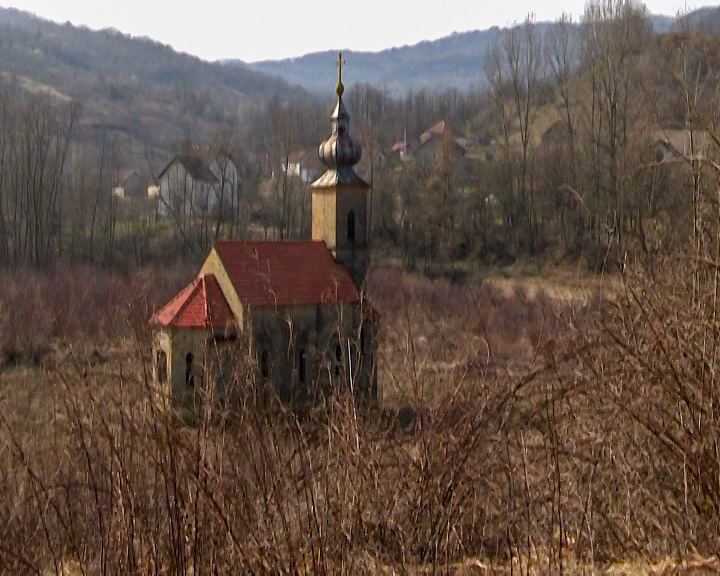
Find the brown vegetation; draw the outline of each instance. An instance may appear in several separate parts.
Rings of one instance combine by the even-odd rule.
[[[692,301],[692,271],[676,278],[653,278],[651,270],[625,273],[623,295],[605,303],[594,297],[584,303],[553,300],[540,292],[531,299],[519,289],[509,295],[487,285],[460,285],[408,276],[390,268],[373,272],[368,286],[384,318],[382,382],[387,403],[378,409],[360,409],[341,392],[321,407],[292,411],[278,404],[258,406],[252,363],[240,360],[234,380],[246,402],[230,412],[214,407],[208,382],[199,397],[205,416],[194,427],[181,426],[158,400],[148,379],[143,318],[156,295],[144,272],[127,281],[108,275],[97,280],[83,306],[59,315],[53,334],[85,334],[101,356],[72,351],[63,361],[42,371],[16,367],[2,373],[0,397],[0,453],[2,457],[0,520],[0,569],[7,572],[78,571],[223,572],[231,569],[259,572],[374,572],[390,566],[403,571],[458,566],[523,566],[534,571],[567,571],[579,566],[605,566],[618,559],[660,559],[670,556],[689,561],[717,550],[718,494],[717,425],[714,387],[717,329],[712,283]],[[57,270],[45,290],[59,285],[70,302],[88,289],[82,281],[72,284]],[[119,333],[107,327],[120,325],[130,342],[119,349],[101,345],[118,341]],[[17,290],[12,300],[4,299],[3,311],[21,306],[24,299]],[[100,317],[92,325],[83,319],[95,311]],[[684,271],[682,260],[662,263]],[[117,299],[118,307],[107,306],[105,298]]]
[[[64,355],[70,348],[92,353],[93,349],[102,350],[129,336],[129,328],[144,325],[155,307],[162,304],[173,295],[178,286],[189,279],[192,271],[178,267],[158,269],[140,269],[126,273],[89,266],[71,266],[55,266],[48,270],[24,269],[0,272],[0,368],[18,365],[31,366],[40,364],[47,356]]]
[[[463,176],[442,144],[429,166],[409,163],[376,175],[374,237],[401,251],[405,265],[421,262],[430,279],[378,264],[367,279],[367,295],[383,317],[380,338],[382,400],[378,406],[358,406],[349,390],[339,388],[319,406],[282,405],[259,381],[254,359],[238,356],[232,381],[239,403],[223,405],[209,380],[196,387],[200,418],[190,426],[177,420],[150,379],[149,313],[189,279],[188,266],[174,268],[168,255],[185,253],[170,238],[177,230],[156,221],[118,222],[111,202],[102,201],[113,146],[101,145],[69,184],[61,167],[74,110],[33,104],[11,92],[0,98],[0,114],[9,121],[0,132],[0,294],[0,571],[7,573],[152,573],[448,571],[465,567],[541,573],[603,569],[621,561],[650,569],[716,568],[720,543],[720,407],[716,390],[720,356],[720,219],[717,117],[720,98],[716,60],[707,38],[685,32],[653,44],[633,3],[605,0],[591,3],[580,37],[570,36],[561,24],[545,49],[529,23],[509,33],[487,66],[492,88],[484,103],[498,123],[496,159],[478,163]],[[551,242],[563,252],[581,254],[604,274],[613,268],[612,291],[579,290],[574,298],[558,298],[553,291],[482,281],[471,266],[440,275],[446,261],[480,255],[502,259],[548,252]],[[368,139],[380,138],[378,109],[428,116],[453,105],[452,95],[383,105],[383,96],[366,89],[355,101],[359,128]],[[301,108],[274,103],[273,115],[258,118],[266,158],[285,158],[307,126]],[[303,191],[281,176],[272,183],[272,229],[280,237],[296,236],[306,224]],[[663,141],[664,158],[656,159],[652,124],[674,118],[688,142]],[[550,106],[562,118],[541,147],[533,130]],[[69,262],[144,263],[161,255],[164,265],[124,270]],[[578,40],[583,67],[570,69],[567,48]],[[646,103],[665,84],[683,97]],[[552,72],[551,88],[534,58],[543,56]],[[203,364],[221,361],[210,352]]]

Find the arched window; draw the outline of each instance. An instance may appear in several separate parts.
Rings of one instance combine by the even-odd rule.
[[[342,360],[342,347],[338,344],[335,351],[335,376],[339,378],[341,368]]]
[[[157,353],[157,357],[156,362],[157,362],[158,378],[159,383],[163,384],[167,382],[167,375],[168,371],[167,360],[167,354],[162,350]]]
[[[347,229],[347,237],[348,241],[354,241],[356,232],[355,231],[356,224],[355,213],[353,210],[350,210],[348,214]]]
[[[298,369],[299,382],[304,383],[306,378],[306,360],[305,349],[301,348],[299,352]]]
[[[263,350],[261,355],[261,359],[260,363],[262,378],[268,378],[269,374],[269,355],[267,350]]]
[[[186,379],[185,379],[187,387],[193,387],[194,385],[193,365],[194,357],[192,353],[188,352],[186,355]]]

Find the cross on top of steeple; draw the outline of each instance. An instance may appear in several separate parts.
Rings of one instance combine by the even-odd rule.
[[[350,136],[350,117],[342,98],[344,87],[342,75],[345,60],[340,50],[335,63],[338,71],[337,92],[337,101],[331,115],[331,135],[320,144],[318,152],[320,160],[328,169],[325,174],[312,184],[313,188],[333,187],[339,184],[345,185],[350,184],[365,189],[369,186],[354,172],[353,168],[360,160],[362,156],[362,149],[359,143]]]
[[[336,63],[338,70],[338,82],[336,88],[336,92],[338,97],[342,97],[344,90],[344,86],[342,80],[342,67],[346,62],[343,58],[342,51],[338,51],[338,59]]]

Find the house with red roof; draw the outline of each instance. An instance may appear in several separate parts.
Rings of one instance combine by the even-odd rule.
[[[403,161],[407,155],[408,151],[407,143],[405,139],[397,141],[391,148],[390,151],[390,155],[398,160]]]
[[[417,162],[427,167],[431,166],[440,159],[445,159],[461,165],[467,152],[466,145],[464,139],[458,137],[453,133],[452,129],[447,121],[441,120],[421,134],[417,147],[414,151],[413,154]]]
[[[164,387],[179,410],[193,410],[199,391],[212,386],[217,396],[230,397],[230,385],[240,388],[259,381],[273,387],[283,400],[311,399],[344,386],[368,400],[377,397],[376,341],[378,318],[362,294],[368,265],[368,185],[354,170],[362,156],[361,147],[350,135],[349,115],[342,100],[343,86],[340,78],[337,89],[337,103],[331,117],[332,135],[319,146],[319,158],[327,169],[310,187],[312,198],[312,238],[308,240],[270,241],[238,240],[216,241],[194,279],[150,318],[154,329],[154,376],[157,384]],[[253,378],[239,379],[227,362],[233,354],[247,360],[253,368]]]

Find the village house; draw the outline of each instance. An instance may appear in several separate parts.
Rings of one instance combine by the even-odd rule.
[[[152,199],[158,198],[160,193],[159,186],[157,182],[154,177],[148,181],[147,186],[147,198]]]
[[[313,182],[324,173],[325,167],[319,159],[317,148],[313,148],[294,152],[289,155],[283,163],[283,171],[289,175],[299,177],[303,183],[308,184]],[[387,163],[385,155],[380,151],[375,151],[372,158],[367,148],[363,147],[361,160],[355,168],[358,175],[369,183],[373,170],[384,169]]]
[[[396,159],[400,161],[404,161],[408,153],[408,149],[406,140],[404,139],[398,141],[391,146],[389,153],[390,157]]]
[[[118,173],[116,177],[116,186],[111,190],[114,197],[128,199],[139,199],[144,197],[145,193],[145,188],[144,183],[137,171],[131,171],[125,170]]]
[[[290,154],[284,159],[282,168],[285,174],[298,177],[306,184],[313,182],[324,172],[324,166],[318,157],[317,148],[296,151]]]
[[[388,165],[388,161],[386,155],[381,151],[376,149],[371,155],[369,148],[363,147],[362,150],[362,158],[355,168],[358,175],[367,182],[372,184],[372,180],[377,173],[386,169]]]
[[[435,124],[420,136],[419,140],[419,144],[413,153],[416,163],[428,167],[432,166],[437,160],[445,156],[455,162],[462,163],[467,151],[465,146],[464,141],[454,135],[448,123],[444,119]]]
[[[669,128],[656,131],[654,135],[654,144],[656,160],[659,162],[670,162],[674,163],[683,162],[683,158],[689,157],[693,152],[697,156],[705,156],[711,147],[712,141],[706,130],[697,129],[692,132],[687,129],[677,129]]]
[[[170,392],[175,408],[191,411],[199,382],[214,382],[220,396],[225,393],[229,370],[222,360],[235,351],[254,359],[258,379],[264,379],[285,400],[310,400],[344,385],[366,400],[377,397],[376,352],[377,316],[362,294],[368,263],[367,211],[369,186],[354,170],[362,155],[361,147],[350,136],[350,119],[343,101],[342,69],[341,65],[336,106],[331,116],[332,134],[319,148],[319,157],[327,170],[310,186],[312,213],[312,238],[308,240],[278,241],[216,241],[194,280],[150,319],[155,328],[154,349],[154,373],[156,382]],[[202,359],[219,358],[214,368]]]
[[[192,148],[184,153],[176,154],[161,172],[157,179],[159,206],[158,211],[161,216],[172,214],[199,214],[210,213],[221,206],[237,208],[238,167],[231,155],[221,150],[215,150],[208,146]]]
[[[562,119],[558,119],[548,126],[533,142],[535,149],[534,153],[537,162],[555,164],[558,158],[565,156],[569,153],[569,148],[571,140],[571,135],[566,121]],[[520,140],[513,142],[518,149],[521,145]]]

